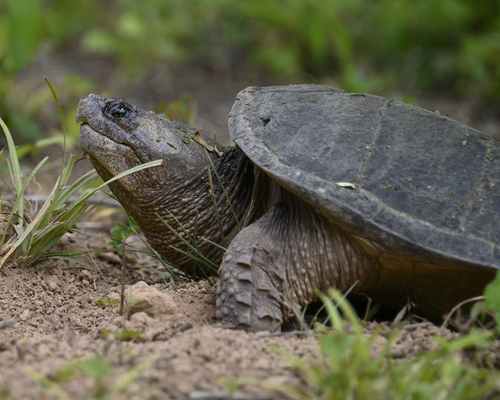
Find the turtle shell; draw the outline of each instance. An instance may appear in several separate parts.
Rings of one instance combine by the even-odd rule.
[[[473,268],[500,268],[500,144],[481,132],[447,117],[407,104],[373,95],[351,93],[329,87],[314,85],[291,85],[265,88],[251,87],[240,92],[230,114],[229,125],[232,139],[258,167],[262,168],[277,183],[314,207],[320,214],[354,234],[367,239],[394,255],[425,263]]]

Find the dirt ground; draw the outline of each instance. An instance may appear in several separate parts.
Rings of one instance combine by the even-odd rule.
[[[278,395],[248,384],[241,386],[233,395],[229,393],[231,379],[240,378],[266,379],[284,385],[301,385],[301,377],[291,367],[290,363],[271,348],[273,344],[305,360],[314,360],[318,355],[318,339],[312,330],[302,335],[291,333],[272,335],[267,332],[248,333],[217,326],[215,320],[216,280],[173,284],[152,269],[166,272],[153,258],[133,252],[127,259],[126,282],[127,303],[125,316],[120,316],[116,300],[120,299],[121,265],[120,257],[111,251],[82,257],[94,268],[89,270],[72,261],[52,260],[31,269],[21,270],[14,265],[4,267],[0,273],[0,399],[85,399],[92,398],[119,399],[247,399],[282,398]],[[451,340],[456,334],[427,323],[413,324],[402,328],[401,338],[392,348],[394,357],[402,359],[436,347],[432,337],[438,333]],[[83,221],[79,226],[85,234],[66,234],[53,250],[102,249],[110,239],[109,230],[116,221],[106,226],[94,221]],[[117,333],[125,330],[143,334],[134,340],[120,340]],[[380,326],[388,332],[387,324],[369,323],[367,333]],[[140,243],[137,238],[129,238],[135,246]],[[382,336],[376,346],[382,346],[385,340]]]

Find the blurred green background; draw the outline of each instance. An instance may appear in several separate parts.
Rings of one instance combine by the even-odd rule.
[[[446,114],[500,137],[500,0],[285,0],[104,0],[0,0],[0,115],[9,125],[18,144],[25,144],[25,152],[30,153],[36,148],[61,140],[57,111],[42,76],[47,76],[54,85],[64,108],[73,145],[77,143],[77,127],[73,122],[78,99],[92,91],[107,96],[118,96],[141,107],[163,111],[172,116],[192,123],[193,116],[197,113],[196,124],[208,131],[227,133],[227,114],[238,91],[249,85],[259,85],[316,82],[352,91],[379,94],[412,102],[427,108],[438,108]]]

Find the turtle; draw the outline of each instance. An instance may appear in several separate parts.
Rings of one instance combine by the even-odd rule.
[[[411,304],[412,312],[436,323],[458,303],[481,294],[500,266],[500,144],[481,132],[438,113],[375,95],[353,93],[321,85],[291,85],[247,88],[239,93],[229,115],[229,129],[234,145],[225,147],[196,129],[117,99],[108,99],[92,94],[80,100],[76,121],[81,124],[78,143],[99,174],[106,180],[132,167],[159,158],[163,165],[129,175],[110,184],[110,189],[139,226],[154,249],[185,271],[215,273],[193,260],[183,240],[195,241],[206,258],[218,266],[219,281],[216,317],[220,324],[250,331],[280,331],[282,325],[329,288],[369,298],[394,311]]]

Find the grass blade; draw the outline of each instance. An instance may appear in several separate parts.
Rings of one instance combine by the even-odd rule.
[[[67,134],[65,121],[61,106],[56,93],[52,85],[45,75],[44,78],[54,98],[59,114],[60,119],[61,121],[63,132],[63,158],[61,166],[61,177],[63,174],[63,170],[65,165],[66,153],[66,138]]]
[[[9,130],[1,117],[0,120],[0,124],[3,130],[6,137],[7,142],[9,151],[10,162],[14,179],[14,183],[16,188],[16,196],[20,198],[18,209],[19,219],[19,225],[22,225],[23,221],[24,211],[24,204],[22,186],[22,176],[19,161],[17,156],[16,149],[15,145]]]
[[[212,200],[216,215],[216,217],[221,237],[223,247],[227,247],[224,233],[223,229],[222,224],[218,210],[217,204],[216,202],[214,189],[212,180],[210,167],[208,167],[208,177],[210,189],[210,192]]]
[[[122,178],[130,174],[140,171],[144,169],[149,168],[156,166],[160,166],[162,164],[162,160],[155,160],[147,163],[136,166],[117,175],[95,188],[86,190],[74,204],[80,204],[84,202],[90,198],[94,194],[102,188],[110,183]]]
[[[227,248],[216,243],[204,237],[201,237],[199,238],[209,243],[214,246],[215,246],[224,252],[227,251]]]
[[[241,231],[241,226],[237,216],[232,205],[232,203],[223,185],[219,175],[218,174],[210,157],[207,151],[205,150],[206,155],[214,172],[223,191],[227,200],[239,230]]]
[[[199,249],[191,244],[176,231],[157,213],[156,214],[157,216],[164,225],[171,230],[172,233],[188,247],[191,251],[195,253],[195,254],[187,252],[183,250],[179,249],[174,246],[169,246],[183,254],[192,258],[195,260],[204,264],[208,267],[212,269],[217,270],[218,266],[202,254]],[[180,223],[176,218],[176,220],[180,225]],[[183,226],[181,225],[185,232],[186,232]]]
[[[5,262],[10,256],[23,242],[26,239],[38,222],[44,215],[50,204],[49,200],[51,197],[49,198],[39,212],[35,218],[26,229],[24,232],[9,250],[5,256],[0,260],[0,269],[2,268]]]

